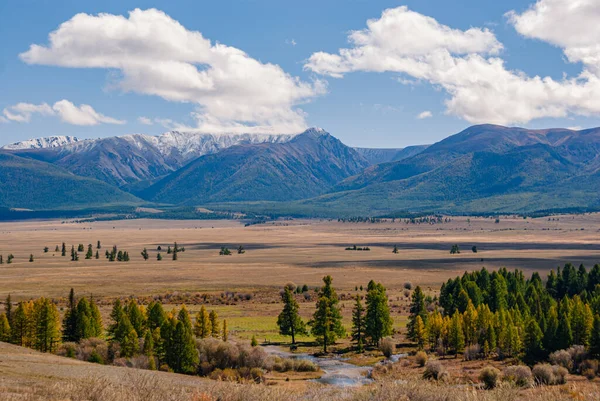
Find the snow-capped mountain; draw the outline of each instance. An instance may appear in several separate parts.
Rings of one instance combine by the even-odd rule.
[[[13,143],[8,145],[3,146],[2,149],[9,150],[39,149],[47,148],[51,148],[60,147],[81,141],[77,137],[69,136],[50,136],[50,137],[31,139],[25,141]]]
[[[207,154],[211,154],[235,145],[265,143],[280,143],[289,141],[296,135],[252,134],[209,134],[189,132],[170,131],[157,136],[142,134],[132,134],[106,138],[65,141],[64,145],[44,146],[29,146],[21,144],[45,144],[52,143],[52,137],[35,139],[5,146],[3,150],[9,150],[16,154],[54,163],[78,175],[96,178],[114,185],[122,186],[128,184],[134,184],[141,181],[150,181],[175,171],[194,159]]]

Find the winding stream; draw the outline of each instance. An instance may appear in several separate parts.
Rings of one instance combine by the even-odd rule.
[[[359,386],[372,383],[371,375],[372,367],[359,366],[348,363],[341,357],[320,358],[304,353],[293,353],[282,350],[275,346],[267,346],[263,348],[269,354],[287,358],[308,360],[318,366],[324,372],[320,378],[312,380],[319,383],[343,387]],[[392,356],[391,362],[396,362],[401,358],[406,356],[406,354],[398,354]]]

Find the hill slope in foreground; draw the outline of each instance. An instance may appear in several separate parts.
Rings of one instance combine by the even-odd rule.
[[[214,381],[191,376],[121,367],[99,365],[53,355],[40,353],[24,348],[0,342],[0,400],[21,401],[45,400],[98,401],[163,401],[167,400],[212,401],[289,401],[301,399],[307,401],[327,400],[331,401],[404,400],[435,401],[515,401],[519,400],[536,401],[550,400],[563,401],[576,399],[599,400],[600,395],[592,383],[580,382],[563,386],[541,387],[525,390],[504,387],[493,390],[474,390],[471,386],[460,387],[418,379],[379,381],[372,385],[353,388],[345,388],[307,383],[304,387],[291,384],[279,386],[269,386],[258,384],[238,384]]]

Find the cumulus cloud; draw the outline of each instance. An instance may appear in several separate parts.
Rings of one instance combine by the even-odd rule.
[[[64,122],[74,125],[86,126],[97,125],[102,123],[111,124],[124,124],[125,121],[112,118],[104,115],[95,111],[90,105],[82,104],[78,106],[67,100],[63,99],[55,103],[52,107],[45,103],[40,104],[22,103],[7,107],[3,111],[3,120],[24,123],[30,122],[31,118],[33,114],[38,114],[46,116],[57,116]]]
[[[419,113],[416,118],[419,119],[424,119],[431,118],[433,115],[431,111],[424,111],[420,113]]]
[[[506,14],[509,20],[520,34],[526,37],[540,40],[550,43],[563,49],[565,55],[570,62],[581,62],[598,76],[600,72],[600,23],[600,2],[593,0],[539,0],[525,12],[521,14],[512,11]]]
[[[281,133],[298,132],[306,127],[304,114],[297,106],[327,91],[324,82],[318,80],[308,83],[290,75],[277,65],[260,62],[239,49],[210,41],[199,32],[188,30],[177,21],[157,9],[135,9],[127,16],[104,14],[93,15],[77,14],[49,35],[49,44],[45,46],[34,44],[20,56],[25,63],[77,68],[102,68],[119,70],[121,75],[114,84],[126,91],[159,96],[169,101],[190,102],[197,105],[198,130],[210,132],[249,132],[256,131]]]
[[[141,116],[142,117],[138,117],[138,122],[144,125],[153,125],[154,121],[153,123],[152,119],[151,119],[147,117]]]
[[[503,47],[492,32],[486,28],[472,28],[462,31],[440,24],[434,19],[412,11],[405,6],[383,11],[381,18],[367,21],[367,29],[351,32],[349,36],[350,48],[341,49],[335,54],[320,52],[312,54],[305,65],[305,69],[321,74],[339,78],[353,71],[392,72],[401,74],[400,80],[408,82],[425,81],[445,90],[449,96],[446,102],[447,112],[473,123],[495,123],[499,124],[526,123],[533,119],[544,117],[564,117],[571,114],[584,115],[600,115],[600,102],[596,101],[600,96],[600,76],[591,68],[585,68],[578,77],[555,80],[549,77],[528,76],[522,72],[507,69],[500,55]],[[576,32],[582,31],[593,25],[585,36],[598,38],[597,24],[577,22],[581,12],[577,7],[566,7],[570,0],[540,0],[535,6],[521,15],[514,12],[509,13],[509,18],[522,34],[548,41],[564,48],[570,61],[583,60],[581,56],[573,56],[571,40],[559,39],[560,27],[553,26],[555,13],[547,13],[547,5],[561,6],[555,18],[563,16],[577,26]],[[591,6],[592,0],[583,0],[577,3],[587,3],[586,10],[597,9],[599,5]],[[538,33],[541,27],[547,27],[548,34]],[[584,46],[590,55],[591,50]]]

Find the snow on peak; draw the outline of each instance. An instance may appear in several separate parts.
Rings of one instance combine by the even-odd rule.
[[[32,139],[27,140],[6,145],[1,149],[12,150],[37,149],[48,148],[52,148],[64,146],[73,143],[81,141],[77,137],[69,136],[52,136],[48,137]]]

